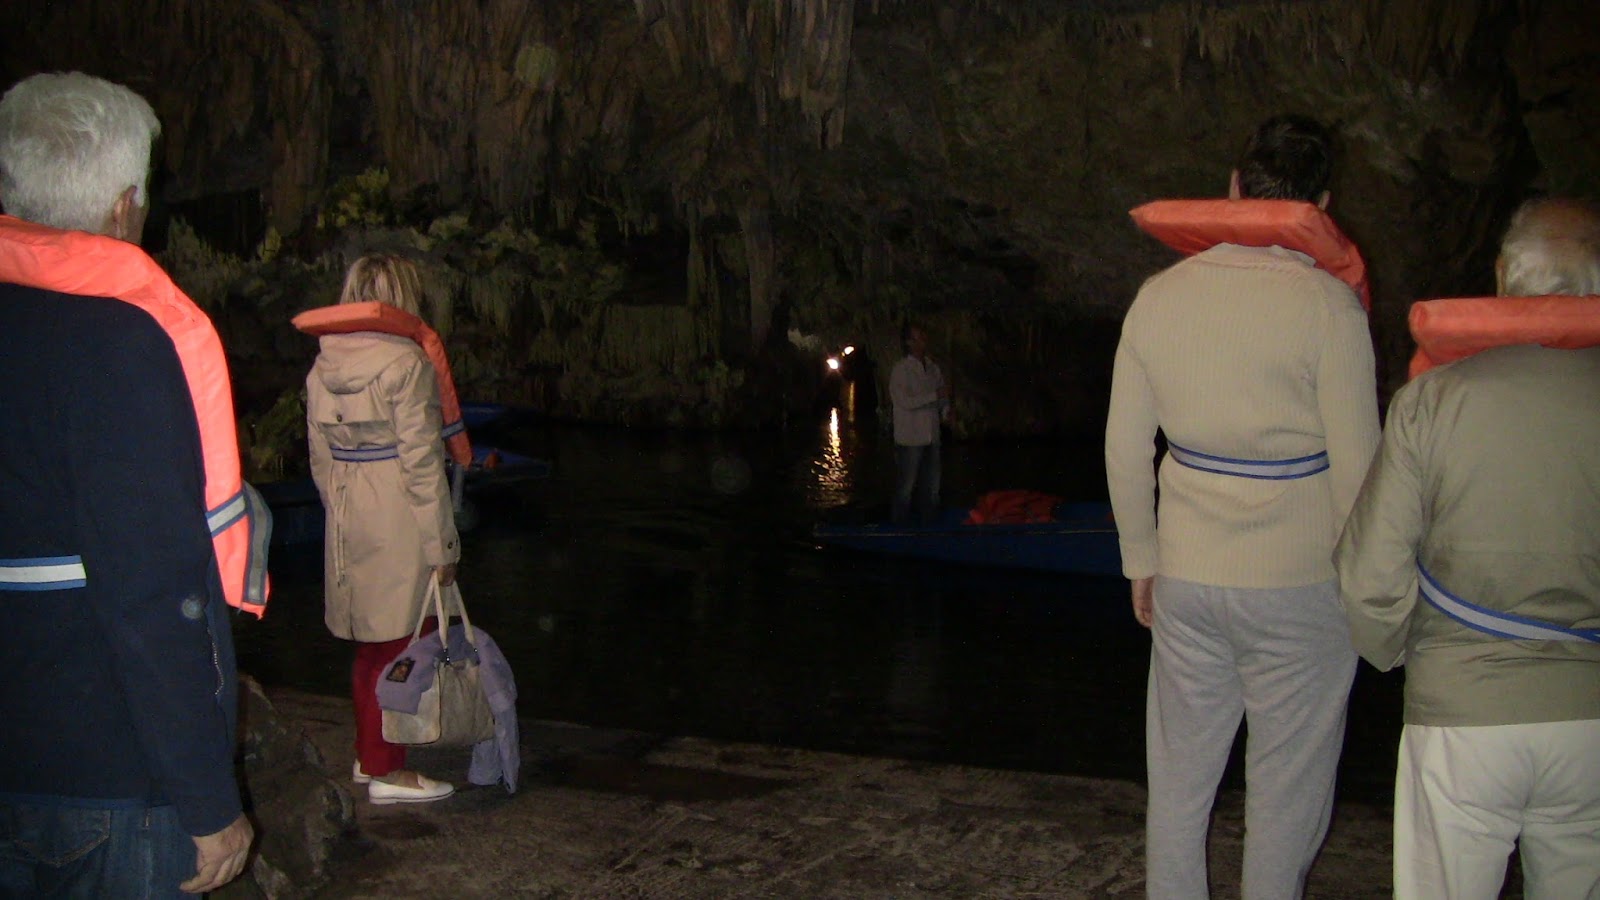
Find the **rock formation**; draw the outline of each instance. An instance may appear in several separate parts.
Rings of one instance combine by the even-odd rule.
[[[42,69],[78,68],[128,82],[150,97],[166,126],[156,194],[216,252],[209,264],[172,264],[215,313],[230,321],[247,393],[269,407],[309,349],[283,333],[286,314],[328,298],[345,259],[366,246],[400,245],[429,261],[435,320],[448,329],[471,396],[537,403],[585,419],[723,425],[766,422],[810,378],[808,348],[857,343],[893,359],[895,325],[908,314],[926,320],[959,385],[963,429],[1000,434],[1096,426],[1116,324],[1140,281],[1171,256],[1128,224],[1126,209],[1155,197],[1219,195],[1241,138],[1265,114],[1296,110],[1334,123],[1344,144],[1332,210],[1368,253],[1376,295],[1373,322],[1385,388],[1397,386],[1409,348],[1403,314],[1413,298],[1488,291],[1493,248],[1510,209],[1536,189],[1599,196],[1600,7],[1586,0],[1237,0],[1201,3],[1170,0],[610,0],[61,0],[0,9],[0,84]]]

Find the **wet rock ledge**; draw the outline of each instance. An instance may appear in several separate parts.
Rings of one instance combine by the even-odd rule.
[[[354,731],[348,701],[246,683],[243,752],[246,779],[260,835],[259,854],[246,878],[213,896],[224,898],[616,898],[874,898],[1142,898],[1143,787],[1133,783],[933,764],[599,729],[528,720],[523,723],[524,780],[518,794],[466,785],[467,752],[414,750],[413,766],[457,783],[458,795],[433,805],[373,807],[348,782]],[[1390,810],[1347,803],[1337,808],[1329,841],[1309,880],[1308,898],[1380,898],[1390,896]],[[1229,792],[1219,798],[1210,847],[1216,898],[1236,897],[1243,837],[1243,797]]]

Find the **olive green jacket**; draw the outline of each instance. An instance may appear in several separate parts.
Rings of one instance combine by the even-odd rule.
[[[1405,722],[1431,726],[1481,726],[1600,718],[1600,644],[1501,638],[1467,626],[1418,596],[1418,562],[1449,593],[1480,607],[1570,628],[1600,627],[1600,349],[1556,350],[1528,345],[1494,349],[1424,374],[1399,391],[1391,405],[1378,457],[1369,473],[1334,554],[1356,650],[1380,670],[1406,665]]]

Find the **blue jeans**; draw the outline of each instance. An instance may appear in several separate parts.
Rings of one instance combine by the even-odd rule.
[[[891,521],[897,525],[910,524],[913,505],[918,524],[931,524],[937,519],[940,488],[940,444],[934,443],[920,446],[896,445],[897,481],[891,509]]]
[[[0,798],[0,898],[62,898],[66,900],[194,898],[177,887],[196,873],[197,848],[178,821],[174,807],[97,808],[39,804]]]

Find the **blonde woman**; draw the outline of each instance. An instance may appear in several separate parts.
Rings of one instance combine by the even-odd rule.
[[[307,379],[307,421],[312,473],[326,512],[325,567],[325,624],[336,637],[357,642],[352,681],[356,726],[355,782],[366,785],[373,803],[430,802],[451,795],[453,787],[405,769],[405,748],[383,740],[375,689],[382,670],[407,646],[432,578],[447,586],[454,581],[460,551],[448,484],[439,391],[434,368],[420,346],[408,337],[373,330],[320,336],[320,352]],[[346,274],[340,305],[377,301],[415,315],[420,310],[421,286],[415,265],[397,256],[369,255],[357,260]]]

